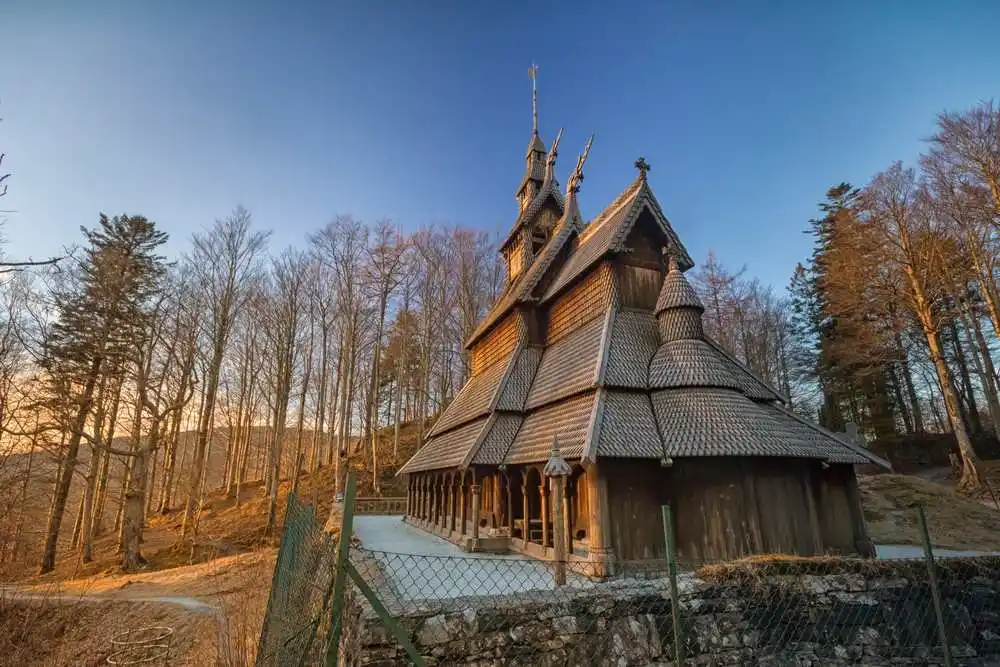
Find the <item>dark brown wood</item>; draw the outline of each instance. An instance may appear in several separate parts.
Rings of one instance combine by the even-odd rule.
[[[655,307],[657,298],[662,285],[662,278],[659,269],[622,264],[617,269],[618,289],[622,307],[651,310]]]

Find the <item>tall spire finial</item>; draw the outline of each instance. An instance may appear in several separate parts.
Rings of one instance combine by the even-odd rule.
[[[532,83],[532,131],[534,135],[538,135],[538,119],[537,96],[537,80],[538,66],[533,63],[529,69],[529,77]]]
[[[592,146],[594,135],[592,134],[588,140],[583,152],[579,157],[577,164],[572,173],[567,184],[569,192],[578,192],[582,181],[584,177],[583,171],[583,167],[589,155],[590,150]]]

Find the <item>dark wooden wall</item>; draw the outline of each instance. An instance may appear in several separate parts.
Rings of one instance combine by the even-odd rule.
[[[662,468],[657,462],[646,460],[601,460],[601,472],[607,477],[612,543],[616,557],[625,561],[665,557],[660,505],[668,503],[672,505],[678,553],[682,561],[695,563],[724,561],[761,553],[815,555],[827,552],[857,553],[856,543],[865,528],[858,526],[860,507],[853,507],[849,483],[854,471],[848,466],[832,466],[824,471],[817,460],[763,458],[721,458],[679,459],[669,468]]]
[[[621,300],[622,307],[650,310],[654,309],[662,284],[662,277],[657,269],[653,269],[625,264],[619,264],[617,268],[618,290]]]
[[[623,459],[601,459],[599,472],[607,478],[611,543],[617,559],[626,561],[656,559],[663,559],[666,555],[660,506],[669,501],[666,472],[656,461]]]

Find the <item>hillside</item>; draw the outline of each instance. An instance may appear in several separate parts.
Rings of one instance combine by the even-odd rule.
[[[240,505],[227,498],[221,486],[224,481],[227,433],[217,428],[212,437],[206,469],[206,488],[197,538],[194,543],[178,544],[182,519],[180,509],[185,498],[186,476],[178,480],[170,511],[162,515],[154,513],[148,518],[143,545],[143,555],[149,560],[151,568],[169,567],[252,550],[271,543],[263,537],[267,508],[259,469],[250,468],[248,475],[252,480],[243,485]],[[72,535],[84,486],[83,473],[74,480],[61,532],[57,568],[49,577],[60,579],[84,576],[115,568],[117,535],[113,530],[124,466],[113,456],[103,521],[105,530],[94,542],[95,561],[83,566],[71,546]],[[38,562],[57,464],[46,454],[36,454],[27,495],[26,518],[17,560],[0,571],[0,580],[19,580],[33,575]],[[415,424],[405,424],[401,430],[400,452],[393,458],[391,428],[380,431],[379,458],[381,462],[379,480],[383,495],[403,494],[394,475],[399,466],[415,451],[417,431]],[[320,506],[320,516],[326,516],[333,496],[334,476],[332,467],[321,467],[314,475],[304,474],[300,484],[300,496]],[[350,458],[350,465],[357,473],[359,495],[370,495],[373,491],[369,451],[359,451]],[[280,488],[279,511],[283,510],[294,467],[294,438],[289,434],[281,466],[283,482]],[[258,428],[251,441],[251,458],[262,458],[264,431]],[[186,460],[194,443],[195,432],[184,432],[178,461]],[[12,474],[24,466],[25,455],[17,455],[21,460],[4,463],[3,474]],[[89,455],[84,453],[77,468],[84,472],[89,464]],[[312,434],[308,431],[303,434],[306,443]]]

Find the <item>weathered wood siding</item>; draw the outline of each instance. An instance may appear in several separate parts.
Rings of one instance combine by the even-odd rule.
[[[611,286],[611,267],[603,265],[587,275],[583,280],[555,302],[549,310],[547,318],[547,344],[553,343],[592,319],[606,312],[610,304]]]
[[[663,559],[666,555],[660,506],[668,502],[666,478],[667,472],[654,461],[612,460],[601,460],[601,473],[607,477],[608,489],[611,544],[617,559],[629,561],[636,560]]]
[[[622,256],[624,263],[663,271],[664,267],[661,249],[666,243],[662,233],[648,209],[644,209],[640,215],[625,241],[625,245],[630,251]]]
[[[654,309],[663,280],[660,270],[626,264],[619,264],[616,273],[618,284],[618,290],[622,307],[650,310]]]
[[[858,553],[857,542],[864,539],[864,525],[858,519],[859,508],[852,508],[849,481],[853,472],[848,465],[821,470],[818,462],[778,458],[714,458],[677,460],[671,468],[662,468],[651,461],[602,460],[601,471],[607,478],[612,542],[616,558],[626,561],[665,557],[660,505],[670,503],[673,511],[679,558],[689,562],[714,562],[763,553],[814,555],[831,551],[848,554]]]
[[[520,315],[516,313],[511,313],[493,328],[491,332],[474,346],[471,352],[471,367],[473,376],[478,374],[495,363],[508,357],[513,351],[518,341]]]

